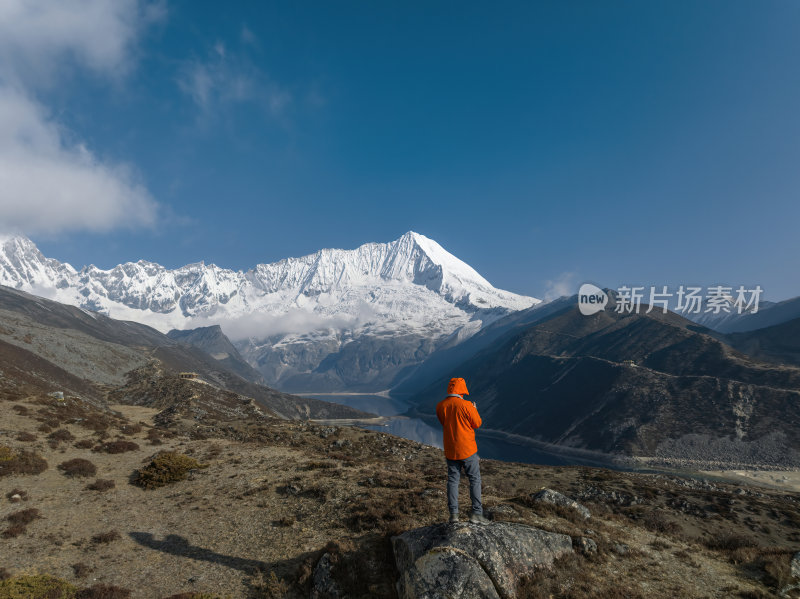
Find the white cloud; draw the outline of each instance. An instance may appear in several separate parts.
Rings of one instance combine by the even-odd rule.
[[[68,59],[99,72],[109,72],[124,69],[129,59],[131,48],[142,28],[163,16],[161,5],[143,3],[137,0],[13,0],[3,0],[0,5],[0,66],[5,76],[12,74],[29,84],[42,84],[45,78],[50,78]]]
[[[191,61],[186,63],[177,81],[179,88],[192,99],[206,117],[219,109],[235,103],[253,102],[260,105],[274,117],[281,116],[292,102],[292,95],[287,89],[271,80],[259,69],[244,57],[229,51],[220,41],[211,48],[208,59]]]
[[[0,226],[7,231],[21,231],[29,234],[81,230],[102,232],[121,227],[151,226],[155,223],[158,207],[148,192],[135,178],[128,167],[100,161],[81,144],[70,146],[64,142],[58,125],[46,117],[44,109],[20,91],[0,86]]]
[[[252,339],[265,339],[274,335],[292,334],[304,334],[331,329],[342,329],[355,328],[359,321],[357,317],[334,317],[326,316],[300,309],[296,309],[281,315],[273,315],[262,313],[256,313],[234,318],[210,318],[215,324],[219,324],[227,336],[233,340]],[[187,327],[205,326],[196,323],[194,318]]]
[[[246,339],[263,340],[276,335],[301,335],[324,332],[332,330],[354,330],[376,321],[379,317],[373,306],[362,302],[351,314],[328,315],[299,308],[292,309],[280,314],[271,314],[264,312],[257,312],[234,316],[219,313],[207,316],[193,317],[181,324],[181,328],[188,329],[218,324],[233,342]]]
[[[546,280],[545,287],[544,301],[549,302],[563,296],[570,296],[577,292],[577,288],[575,283],[576,275],[574,272],[563,272],[555,280]]]
[[[3,0],[0,4],[0,228],[28,233],[74,230],[106,231],[119,227],[149,226],[155,223],[158,206],[130,167],[102,159],[81,143],[66,141],[73,135],[62,128],[36,98],[36,91],[61,84],[72,68],[87,68],[101,76],[118,78],[130,68],[132,48],[141,30],[164,15],[162,5],[141,3],[137,0],[61,0],[54,2],[43,0]]]

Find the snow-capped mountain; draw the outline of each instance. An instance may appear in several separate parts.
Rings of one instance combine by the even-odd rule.
[[[44,256],[25,236],[0,240],[0,283],[117,318],[142,322],[164,331],[219,324],[272,385],[295,390],[386,388],[404,369],[420,361],[435,348],[470,336],[483,326],[512,311],[530,307],[540,300],[496,289],[471,267],[446,251],[437,242],[411,231],[391,243],[368,243],[354,250],[325,249],[307,256],[259,265],[243,273],[200,262],[172,270],[151,262],[124,263],[106,271],[91,265],[78,271],[70,265]]]

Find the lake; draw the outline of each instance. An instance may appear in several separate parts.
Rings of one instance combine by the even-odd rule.
[[[310,394],[305,397],[346,405],[360,410],[390,418],[385,426],[375,425],[362,427],[391,434],[440,448],[442,447],[442,429],[435,417],[411,417],[404,415],[415,406],[401,399],[374,395],[323,395]],[[479,454],[481,458],[546,465],[564,465],[587,464],[587,462],[569,456],[553,454],[483,432],[479,429],[476,433]]]

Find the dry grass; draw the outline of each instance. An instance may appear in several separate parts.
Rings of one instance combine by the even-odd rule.
[[[273,570],[268,573],[260,571],[253,575],[250,584],[251,589],[255,592],[257,597],[267,599],[280,599],[284,598],[289,590],[289,584],[285,581],[277,576]]]
[[[643,594],[634,582],[627,580],[610,580],[597,576],[584,558],[577,554],[570,554],[556,561],[552,570],[544,570],[531,577],[522,577],[518,583],[517,590],[518,597],[529,599],[651,599],[658,597],[680,599],[681,595],[667,595]],[[690,595],[682,595],[687,599]]]

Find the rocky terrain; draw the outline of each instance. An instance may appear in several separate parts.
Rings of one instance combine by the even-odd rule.
[[[110,403],[107,409],[73,397],[61,400],[36,393],[21,396],[6,392],[0,402],[0,543],[2,559],[0,597],[374,597],[421,597],[432,588],[464,588],[464,580],[475,580],[461,596],[674,598],[799,596],[791,562],[800,547],[800,506],[795,495],[784,491],[658,474],[630,473],[583,467],[550,467],[483,461],[484,497],[490,525],[446,524],[445,463],[439,450],[372,431],[274,418],[234,404],[200,412],[181,400],[152,407]],[[152,472],[158,456],[186,456],[186,467]],[[183,382],[199,390],[203,383]],[[461,502],[468,502],[463,484]]]
[[[201,379],[220,396],[230,393],[253,399],[269,413],[288,418],[364,418],[364,413],[338,404],[303,398],[281,392],[259,384],[260,375],[246,364],[229,356],[214,357],[203,350],[170,338],[147,326],[138,323],[114,320],[105,316],[0,286],[0,351],[6,358],[0,366],[2,387],[22,393],[59,391],[100,402],[110,390],[131,384],[129,374],[136,372],[141,376],[142,368],[159,377],[168,376],[174,377],[181,372],[203,373]]]
[[[781,364],[800,366],[800,318],[796,318],[786,322],[746,332],[730,333],[723,338],[726,342],[740,351],[761,360]]]
[[[580,314],[574,302],[557,309],[539,308],[530,311],[526,323],[509,328],[468,359],[439,373],[439,379],[411,398],[422,413],[430,414],[441,397],[441,381],[455,372],[468,378],[472,398],[491,428],[532,439],[555,449],[590,450],[615,458],[647,458],[651,464],[713,469],[728,468],[750,469],[795,468],[800,465],[800,368],[755,360],[719,340],[713,332],[670,312],[618,314],[611,308],[588,317]]]

